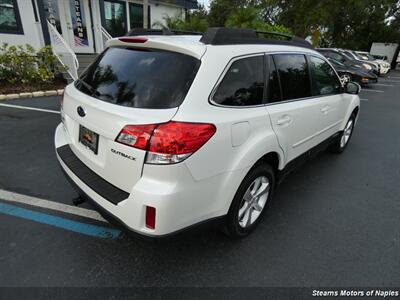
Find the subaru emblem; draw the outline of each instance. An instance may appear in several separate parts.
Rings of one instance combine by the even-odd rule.
[[[78,115],[82,117],[84,117],[86,114],[85,110],[80,106],[78,106],[77,111]]]

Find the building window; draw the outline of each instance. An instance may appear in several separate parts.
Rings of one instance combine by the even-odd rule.
[[[121,1],[117,0],[104,0],[101,2],[102,18],[102,24],[109,34],[114,37],[126,35],[127,31],[126,12],[126,2]]]
[[[0,33],[23,34],[23,30],[21,22],[18,8],[16,0],[2,0],[0,3]]]
[[[130,27],[131,29],[138,28],[143,28],[143,5],[134,3],[129,3],[129,9],[130,23]]]

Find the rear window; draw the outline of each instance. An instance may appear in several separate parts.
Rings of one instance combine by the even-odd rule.
[[[118,105],[139,108],[161,109],[177,107],[182,103],[190,87],[200,65],[200,61],[190,56],[185,55],[173,52],[124,48],[109,48],[97,58],[97,60],[87,69],[75,83],[76,88],[83,92],[100,100]]]

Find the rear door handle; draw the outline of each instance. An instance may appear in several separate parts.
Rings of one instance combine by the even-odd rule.
[[[292,118],[291,117],[286,115],[287,116],[283,116],[277,120],[277,125],[281,126],[284,125],[290,124],[292,122]]]

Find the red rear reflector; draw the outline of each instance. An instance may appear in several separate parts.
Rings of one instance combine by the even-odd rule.
[[[161,124],[155,129],[150,140],[149,151],[155,153],[177,155],[191,153],[195,152],[207,142],[214,134],[216,130],[215,126],[212,124],[196,123],[176,122],[171,122]]]
[[[156,219],[155,221],[156,215],[156,209],[154,207],[146,206],[146,224],[145,224],[147,228],[151,229],[155,229],[155,227]]]
[[[127,43],[143,43],[147,42],[148,39],[144,37],[120,37],[122,38],[117,38],[121,41]]]

